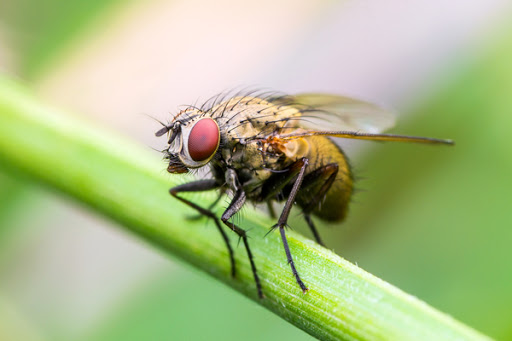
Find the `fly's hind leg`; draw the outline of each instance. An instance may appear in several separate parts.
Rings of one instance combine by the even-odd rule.
[[[234,277],[236,276],[236,271],[234,255],[233,250],[230,244],[229,240],[216,215],[208,209],[205,209],[190,201],[177,195],[180,193],[185,192],[190,192],[205,191],[215,189],[219,187],[218,183],[213,179],[209,180],[201,180],[188,183],[171,188],[169,191],[172,196],[191,207],[198,211],[200,215],[203,215],[209,218],[213,219],[214,223],[221,234],[224,241],[228,250],[229,255],[231,264],[231,276]]]
[[[300,188],[303,181],[306,168],[308,164],[308,158],[303,158],[297,161],[293,164],[293,168],[301,167],[299,171],[285,205],[276,225],[273,226],[272,229],[279,228],[288,263],[289,263],[293,274],[298,284],[305,294],[308,290],[308,289],[301,279],[296,269],[288,244],[285,232],[285,227],[287,226],[287,222],[292,206],[294,203],[298,192]]]
[[[314,236],[318,244],[325,246],[321,239],[319,234],[311,218],[311,213],[320,202],[322,201],[326,194],[333,184],[337,176],[339,167],[334,162],[317,169],[310,173],[304,178],[302,189],[306,189],[319,183],[323,182],[323,184],[317,192],[313,196],[313,197],[305,208],[303,208],[304,217]]]

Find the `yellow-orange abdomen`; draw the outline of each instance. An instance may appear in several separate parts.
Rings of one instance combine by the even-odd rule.
[[[353,182],[351,170],[347,160],[341,149],[329,138],[321,136],[313,136],[305,139],[308,143],[310,148],[306,156],[309,160],[309,164],[306,172],[306,176],[327,165],[336,164],[339,168],[333,183],[322,199],[319,202],[311,212],[313,214],[321,219],[334,222],[343,220],[346,215],[349,203],[353,190]],[[323,177],[319,177],[313,182],[303,183],[303,187],[299,192],[297,199],[297,203],[303,208],[307,208],[315,196],[322,188],[327,180],[328,176]]]

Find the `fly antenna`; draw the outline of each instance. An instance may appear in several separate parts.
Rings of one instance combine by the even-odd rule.
[[[170,129],[171,131],[172,125],[167,125],[169,126],[164,126],[162,129],[158,130],[155,134],[156,137],[159,137],[165,134],[167,134],[167,133]]]
[[[157,122],[164,127],[160,129],[155,133],[155,136],[159,137],[167,133],[172,128],[174,124],[166,124],[154,117],[148,114],[144,113],[141,114],[145,116],[146,116]]]

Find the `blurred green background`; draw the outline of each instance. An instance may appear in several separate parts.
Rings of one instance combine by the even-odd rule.
[[[0,70],[28,84],[44,101],[86,115],[149,146],[161,149],[162,143],[151,136],[158,127],[142,114],[150,114],[163,120],[181,104],[189,104],[230,87],[255,84],[291,93],[320,91],[352,95],[380,103],[399,111],[399,123],[393,132],[454,139],[458,144],[453,148],[359,142],[345,144],[359,180],[349,219],[343,225],[320,228],[326,243],[344,257],[372,273],[488,335],[501,340],[512,340],[512,218],[510,194],[512,187],[512,142],[508,135],[512,124],[512,9],[506,1],[443,2],[439,1],[320,2],[294,1],[249,3],[190,1],[7,1],[0,3]],[[46,191],[9,170],[0,160],[0,340],[115,340],[236,339],[259,340],[308,339],[312,338],[221,284],[125,234],[73,202]],[[308,233],[297,215],[291,225]]]

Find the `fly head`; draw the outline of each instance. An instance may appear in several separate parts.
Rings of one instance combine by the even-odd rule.
[[[171,173],[186,173],[190,169],[199,168],[206,165],[214,156],[219,148],[220,140],[220,130],[216,121],[210,117],[204,117],[203,113],[194,109],[188,109],[188,110],[180,112],[170,124],[165,126],[155,133],[156,136],[161,136],[165,134],[169,136],[167,149],[163,151],[169,161],[168,171]]]

